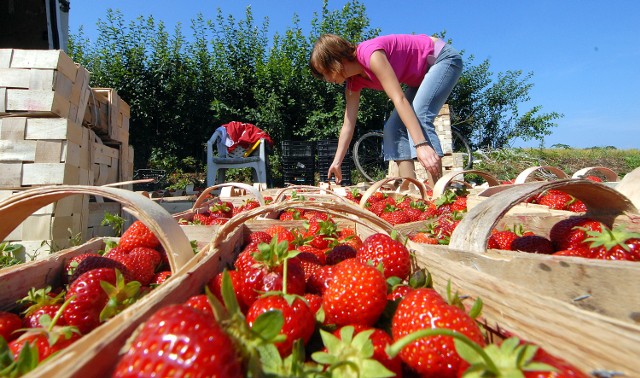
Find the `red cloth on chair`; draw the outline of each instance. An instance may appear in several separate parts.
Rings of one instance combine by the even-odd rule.
[[[250,148],[257,141],[261,139],[265,139],[267,143],[271,146],[273,143],[270,137],[266,132],[254,125],[249,123],[244,123],[236,121],[232,121],[224,125],[228,136],[233,142],[232,146],[228,147],[228,151],[231,152],[239,145],[245,148]]]

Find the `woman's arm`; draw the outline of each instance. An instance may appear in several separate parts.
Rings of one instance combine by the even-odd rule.
[[[371,69],[382,85],[387,95],[393,103],[395,108],[416,145],[426,140],[422,130],[420,124],[410,103],[405,96],[397,77],[387,58],[385,53],[381,50],[377,50],[371,55],[370,65]],[[440,176],[441,164],[440,158],[435,151],[428,144],[417,148],[417,157],[421,164],[436,178]]]
[[[332,174],[336,176],[336,182],[338,183],[342,180],[341,169],[341,164],[348,151],[354,132],[357,119],[360,96],[360,91],[354,92],[347,89],[345,92],[346,104],[344,118],[334,159],[327,173],[330,179]]]

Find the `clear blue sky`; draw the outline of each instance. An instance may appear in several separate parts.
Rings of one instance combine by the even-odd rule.
[[[565,115],[543,143],[547,147],[560,143],[579,148],[598,146],[614,146],[621,149],[640,148],[640,0],[597,1],[593,0],[465,0],[399,0],[371,0],[363,2],[372,27],[380,27],[382,34],[399,33],[422,33],[431,34],[445,30],[457,48],[475,56],[475,64],[489,58],[494,73],[520,69],[524,73],[533,72],[531,102],[521,105],[522,113],[534,105],[541,105],[543,112],[557,112]],[[217,8],[237,19],[243,19],[246,7],[250,5],[257,24],[268,16],[270,33],[283,32],[291,25],[294,13],[301,18],[300,24],[307,32],[314,12],[321,11],[322,0],[183,0],[179,1],[157,0],[71,0],[70,32],[75,34],[82,25],[88,38],[95,38],[97,21],[104,18],[108,8],[121,10],[127,19],[151,15],[157,20],[162,20],[170,29],[178,22],[182,23],[185,35],[191,19],[201,12],[208,18],[214,18]],[[330,9],[340,9],[346,0],[329,0]],[[519,143],[515,146],[538,146],[537,142]]]

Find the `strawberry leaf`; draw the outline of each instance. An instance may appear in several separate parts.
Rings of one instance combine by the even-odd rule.
[[[277,342],[284,341],[285,335],[280,335],[280,333],[284,324],[284,317],[281,311],[277,310],[270,310],[259,315],[253,323],[252,330],[258,337],[268,342]]]

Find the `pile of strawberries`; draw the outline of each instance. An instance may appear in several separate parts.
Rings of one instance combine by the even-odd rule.
[[[0,376],[18,376],[35,368],[38,364],[74,342],[137,301],[140,297],[167,279],[171,274],[166,254],[156,236],[141,221],[135,221],[123,234],[118,244],[102,254],[97,252],[87,252],[74,257],[68,261],[59,280],[61,284],[54,287],[32,288],[23,299],[19,300],[15,312],[4,311],[0,313]]]
[[[607,260],[640,261],[640,233],[630,232],[621,226],[611,228],[599,221],[584,215],[579,215],[559,221],[552,226],[549,232],[549,237],[541,236],[529,231],[523,231],[523,225],[516,225],[513,229],[499,230],[494,230],[488,241],[487,248],[566,256],[571,256],[596,259]]]
[[[433,289],[425,271],[412,272],[411,254],[402,242],[387,234],[375,233],[363,239],[352,229],[338,227],[334,220],[319,211],[299,211],[298,216],[306,220],[304,228],[290,229],[273,222],[263,230],[251,232],[231,268],[219,273],[211,272],[211,277],[200,293],[191,297],[186,302],[159,309],[141,328],[114,369],[113,377],[150,376],[209,376],[232,377],[252,376],[365,377],[415,376],[458,377],[470,366],[475,371],[498,375],[497,369],[538,370],[534,373],[539,377],[560,373],[578,377],[587,377],[561,360],[547,354],[541,349],[512,337],[503,346],[504,356],[473,357],[471,363],[463,361],[454,344],[454,337],[481,349],[489,344],[475,319],[481,306],[475,304],[468,314],[460,296],[450,294],[445,298]]]
[[[221,225],[225,223],[233,216],[241,212],[250,210],[259,207],[260,203],[254,199],[246,199],[242,205],[236,206],[231,201],[224,201],[219,198],[214,198],[206,209],[199,209],[190,217],[182,217],[178,219],[179,224],[202,225]]]

